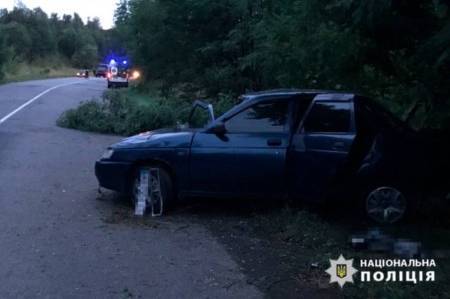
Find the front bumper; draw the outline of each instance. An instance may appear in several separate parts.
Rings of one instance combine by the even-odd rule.
[[[117,162],[104,160],[96,161],[95,168],[95,174],[100,186],[104,188],[127,194],[131,191],[131,185],[133,172],[132,171],[132,164],[124,162]]]

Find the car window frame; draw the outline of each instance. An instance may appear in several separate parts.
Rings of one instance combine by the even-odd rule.
[[[293,103],[292,111],[291,113],[292,117],[291,130],[295,135],[301,126],[302,122],[306,116],[309,112],[312,104],[314,101],[315,95],[307,94],[300,94],[295,97]],[[300,102],[302,101],[307,101],[309,102],[307,106],[302,115],[297,114],[300,107]]]
[[[280,96],[273,96],[261,99],[249,100],[246,105],[242,105],[239,109],[230,114],[220,118],[217,121],[224,123],[226,128],[226,122],[231,119],[237,115],[254,106],[265,103],[283,101],[287,102],[287,117],[286,122],[284,126],[283,131],[279,132],[262,131],[260,132],[244,132],[246,131],[238,132],[227,132],[227,134],[265,134],[269,133],[280,134],[289,134],[292,130],[293,121],[293,117],[292,113],[294,102],[295,97],[291,95],[284,95]]]
[[[355,105],[353,100],[345,100],[323,99],[318,100],[313,100],[307,110],[297,129],[296,130],[296,134],[309,135],[313,134],[316,135],[338,135],[355,134]],[[345,132],[326,132],[322,131],[322,132],[318,131],[310,132],[306,131],[304,126],[313,108],[316,103],[348,103],[350,106],[349,130]]]

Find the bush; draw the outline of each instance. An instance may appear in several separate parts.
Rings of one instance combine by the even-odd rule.
[[[69,110],[64,113],[58,120],[58,125],[63,127],[70,128],[74,128],[85,131],[93,131],[102,133],[106,133],[113,132],[113,128],[111,125],[111,120],[106,113],[102,103],[92,100],[87,102],[82,103],[78,108]]]
[[[109,90],[104,93],[101,100],[92,100],[84,102],[77,108],[69,110],[62,114],[58,120],[58,125],[62,127],[77,129],[85,131],[92,131],[102,133],[109,133],[123,135],[130,135],[149,130],[173,126],[177,123],[186,123],[192,106],[190,102],[184,99],[174,98],[164,98],[152,93],[141,93],[134,89],[127,90]],[[218,99],[211,101],[214,105],[216,117],[229,109],[234,103],[229,95],[219,95]],[[206,120],[206,115],[194,115],[193,123],[198,124],[204,124]]]
[[[130,135],[145,131],[174,125],[176,122],[176,109],[167,102],[159,98],[152,98],[136,94],[134,91],[120,90],[113,90],[104,92],[101,100],[92,100],[84,102],[77,108],[66,111],[58,120],[58,125],[63,127],[102,133],[109,133],[123,135]]]

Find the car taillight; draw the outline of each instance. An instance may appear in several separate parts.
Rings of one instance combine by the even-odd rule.
[[[111,73],[108,72],[107,74],[107,78],[110,79],[111,79]]]

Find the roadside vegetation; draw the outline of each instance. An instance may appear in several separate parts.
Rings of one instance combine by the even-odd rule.
[[[140,129],[151,129],[174,122],[182,110],[196,98],[219,98],[223,93],[235,99],[242,92],[275,88],[305,88],[355,91],[372,97],[414,128],[450,128],[450,68],[450,6],[446,0],[429,1],[423,0],[411,2],[386,0],[357,1],[353,0],[304,0],[258,1],[236,0],[213,2],[206,0],[156,1],[121,0],[116,9],[114,34],[142,70],[143,76],[137,98],[148,99],[147,109],[121,118],[99,118],[121,123],[94,125],[79,122],[82,129],[127,134]],[[148,113],[148,119],[154,119],[155,114],[165,116],[154,121],[147,120],[144,113]],[[168,104],[162,104],[158,97],[169,99]],[[99,109],[109,114],[109,109]],[[70,122],[75,129],[77,122]],[[89,104],[91,108],[98,104]]]
[[[8,71],[4,76],[2,82],[7,82],[24,81],[38,79],[54,78],[63,77],[69,77],[73,76],[78,70],[71,66],[68,62],[63,59],[59,58],[54,58],[52,59],[43,59],[32,63],[20,62],[19,63],[13,62],[8,62],[5,67]]]
[[[207,0],[157,1],[122,0],[116,12],[116,31],[134,58],[136,64],[142,67],[147,82],[160,80],[164,93],[185,86],[203,91],[210,97],[220,93],[239,94],[248,90],[295,87],[302,88],[351,90],[372,96],[414,127],[450,127],[450,68],[450,6],[446,0],[429,1],[425,0],[413,1],[371,0],[367,1],[347,0],[299,0],[265,1],[232,0],[211,2]]]
[[[109,90],[104,93],[101,99],[94,99],[84,102],[77,108],[66,111],[58,120],[58,125],[63,127],[102,133],[108,133],[128,136],[145,131],[168,127],[172,127],[187,123],[191,109],[192,99],[186,99],[182,96],[176,97],[166,97],[157,92],[142,91],[136,88],[116,90]],[[214,104],[216,115],[220,115],[232,106],[233,100],[229,96],[219,95],[217,99],[210,101]],[[193,124],[200,126],[205,124],[206,119],[205,114],[199,113],[194,115]]]
[[[95,18],[85,24],[78,14],[59,16],[55,14],[48,15],[40,8],[30,9],[21,4],[12,10],[0,9],[0,82],[75,75],[75,69],[88,69],[93,67],[103,56],[112,51],[120,48],[114,36],[114,31],[106,31],[102,29],[99,20]]]

